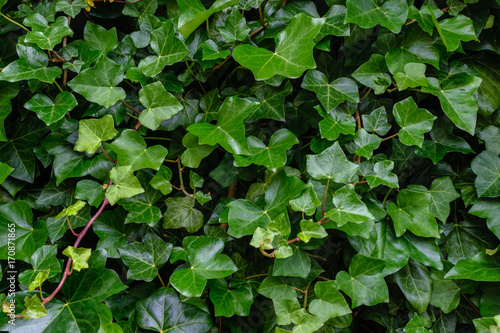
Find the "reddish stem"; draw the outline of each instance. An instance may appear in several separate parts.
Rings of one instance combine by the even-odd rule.
[[[385,141],[393,138],[399,135],[397,134],[399,133],[395,133],[395,134],[382,139],[382,141]]]

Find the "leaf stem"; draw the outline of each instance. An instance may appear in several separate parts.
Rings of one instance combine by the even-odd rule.
[[[399,135],[397,134],[400,132],[396,133],[392,135],[382,139],[382,141],[385,141],[393,138]]]
[[[189,65],[189,64],[186,58],[184,58],[185,63],[194,80],[198,83],[202,90],[205,95],[206,93],[206,92],[203,86]]]
[[[185,195],[190,198],[195,199],[194,195],[187,192],[184,186],[183,178],[182,173],[184,168],[182,167],[180,157],[179,155],[177,160],[179,173],[180,183],[180,188]]]
[[[28,28],[21,24],[13,20],[6,15],[1,12],[0,11],[0,16],[4,17],[6,19],[12,23],[20,27],[25,30],[25,31],[30,32],[30,30]]]
[[[154,137],[143,137],[143,139],[157,140],[166,141],[171,141],[171,139],[170,138]],[[174,161],[177,162],[177,160]]]
[[[140,112],[131,106],[123,100],[120,100],[122,103],[123,104],[128,108],[134,112],[138,114],[141,114],[141,112]]]
[[[262,273],[264,274],[259,274],[253,275],[246,277],[245,276],[245,280],[256,277],[267,276],[269,275],[266,273]]]
[[[165,286],[165,285],[159,273],[158,272],[157,276],[161,283],[164,288]]]
[[[70,223],[68,215],[66,213],[66,218],[69,228],[70,229],[74,236],[78,237],[78,235],[73,229]]]
[[[329,186],[330,178],[328,178],[326,186],[325,191],[323,198],[322,205],[322,213],[324,218],[325,214],[325,209],[324,211],[325,205],[327,194],[328,188]]]
[[[104,154],[107,158],[109,160],[115,164],[117,163],[117,161],[110,158],[108,154],[107,154],[105,150],[102,141],[101,144],[101,148]]]
[[[57,81],[54,80],[54,83],[60,91],[61,92],[63,92],[63,90],[57,82]]]

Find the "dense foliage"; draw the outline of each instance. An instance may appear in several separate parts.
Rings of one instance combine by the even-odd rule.
[[[500,116],[499,0],[321,0],[309,1],[263,0],[139,0],[134,2],[93,0],[0,0],[0,248],[3,312],[0,329],[11,332],[297,332],[499,332],[500,312]]]

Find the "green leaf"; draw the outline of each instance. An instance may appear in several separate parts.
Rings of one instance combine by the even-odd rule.
[[[110,177],[114,185],[109,186],[106,191],[105,196],[112,206],[120,199],[132,197],[136,195],[145,192],[137,178],[134,176],[132,166],[117,166],[110,170]]]
[[[66,14],[74,18],[80,13],[82,9],[86,8],[88,5],[82,0],[75,0],[70,2],[66,0],[62,0],[56,3],[56,11],[62,11]]]
[[[448,313],[457,308],[460,302],[460,288],[454,281],[445,279],[444,277],[447,271],[440,271],[433,268],[431,269],[432,287],[432,292],[430,302],[430,304],[441,309],[444,313]]]
[[[225,40],[229,42],[233,42],[237,40],[242,42],[246,37],[250,31],[250,28],[246,25],[246,21],[237,8],[233,8],[231,12],[227,17],[224,26],[219,27],[219,32]]]
[[[421,333],[428,332],[430,331],[425,328],[430,326],[429,323],[429,319],[423,316],[416,314],[407,324],[404,329],[405,329],[405,332],[410,333]]]
[[[152,232],[148,232],[141,242],[133,242],[118,248],[120,257],[129,268],[127,272],[127,279],[138,280],[143,280],[149,282],[153,280],[157,275],[159,270],[167,261],[172,250],[173,245],[169,243],[165,243],[162,239]]]
[[[428,87],[422,87],[422,91],[436,95],[440,101],[441,106],[446,115],[450,118],[457,127],[464,130],[473,135],[475,130],[477,111],[477,103],[474,94],[479,87],[482,81],[480,78],[464,73],[460,73],[451,76],[443,81],[439,82],[436,78],[428,78]]]
[[[352,184],[348,184],[336,191],[333,195],[333,202],[334,208],[327,211],[325,216],[336,222],[337,226],[340,227],[350,222],[359,223],[370,220],[375,218],[369,211],[364,203],[358,198],[353,185]]]
[[[142,88],[139,93],[139,99],[145,108],[139,116],[140,123],[149,129],[156,130],[163,120],[169,119],[172,117],[183,108],[174,96],[167,92],[161,82],[155,82]]]
[[[91,50],[97,50],[106,55],[111,51],[119,44],[117,34],[116,28],[114,28],[107,30],[101,26],[93,23],[87,20],[84,30],[84,37],[85,43],[89,48]]]
[[[487,150],[485,150],[478,155],[472,160],[471,167],[473,171],[477,176],[474,183],[477,193],[479,197],[495,197],[500,196],[500,157],[493,153]]]
[[[450,211],[450,203],[461,196],[456,191],[450,178],[448,177],[441,177],[434,180],[429,190],[431,197],[431,201],[430,212],[443,223],[446,224]]]
[[[313,215],[317,208],[321,203],[318,199],[313,187],[312,184],[308,184],[308,185],[304,190],[301,195],[294,199],[290,200],[289,204],[293,210],[303,212],[307,215]]]
[[[88,261],[91,255],[91,249],[87,248],[76,248],[72,246],[68,246],[62,253],[72,259],[72,269],[79,271],[83,268],[89,268]]]
[[[367,158],[371,158],[375,149],[377,149],[382,141],[383,140],[374,134],[369,134],[365,129],[361,128],[356,132],[356,135],[354,137],[354,143],[356,146],[356,153],[358,156],[362,156]]]
[[[425,74],[426,68],[426,64],[416,63],[409,63],[404,66],[404,72],[399,72],[394,75],[399,91],[405,90],[407,88],[415,88],[419,86],[426,86],[428,85]]]
[[[369,132],[375,132],[380,135],[386,135],[389,130],[393,127],[387,121],[387,114],[384,106],[378,108],[373,111],[368,115],[361,115],[363,125],[365,130]]]
[[[223,59],[232,53],[228,50],[223,50],[219,49],[218,45],[212,40],[208,39],[199,46],[203,48],[203,60],[212,60]]]
[[[250,242],[250,245],[256,248],[260,248],[269,250],[274,249],[273,242],[275,238],[275,237],[279,235],[279,233],[272,230],[272,231],[258,227],[255,231]]]
[[[351,74],[354,78],[362,84],[373,89],[374,89],[375,94],[380,94],[384,93],[386,89],[391,83],[391,78],[389,74],[387,74],[388,69],[384,57],[378,54],[373,54],[368,61],[363,64]]]
[[[155,76],[163,70],[165,66],[173,64],[183,59],[189,52],[184,43],[180,39],[175,36],[174,26],[171,20],[161,24],[160,27],[151,32],[151,47],[156,54],[155,56],[149,56],[141,61],[138,66],[138,69],[142,71],[146,76],[151,77]]]
[[[280,277],[273,276],[269,274],[260,285],[257,291],[264,296],[273,300],[292,299],[297,299],[297,293],[293,287],[293,286],[287,283]]]
[[[319,328],[323,327],[323,322],[314,316],[310,314],[304,309],[299,309],[291,314],[291,320],[295,325],[292,332],[297,333],[312,333],[317,332]]]
[[[373,170],[373,173],[371,172],[365,175],[365,177],[370,187],[374,188],[380,185],[396,188],[400,187],[399,186],[399,181],[397,176],[390,171],[394,169],[394,161],[385,160],[375,163]]]
[[[317,282],[314,287],[316,298],[309,304],[309,312],[319,318],[322,322],[326,322],[329,319],[346,315],[352,312],[344,298],[338,289],[337,281],[325,281],[323,282]]]
[[[8,165],[4,163],[0,162],[0,184],[4,182],[5,180],[14,169],[12,168]]]
[[[37,113],[38,118],[45,122],[48,126],[58,121],[63,118],[66,113],[70,111],[78,105],[77,101],[73,95],[70,92],[64,91],[57,95],[54,101],[53,101],[47,96],[43,94],[38,94],[32,97],[29,101],[25,103],[24,107],[28,109]]]
[[[113,117],[110,114],[97,119],[84,119],[79,121],[78,139],[75,145],[75,151],[86,152],[93,155],[103,142],[112,139],[118,134],[114,127]]]
[[[25,285],[30,285],[36,278],[39,274],[49,270],[48,278],[54,277],[62,271],[60,263],[57,258],[57,245],[43,245],[36,250],[33,254],[30,259],[31,264],[33,269],[25,270],[19,274],[19,282]]]
[[[273,299],[274,310],[276,314],[277,320],[277,325],[287,325],[291,324],[291,314],[300,309],[300,305],[297,299]]]
[[[481,140],[485,142],[486,150],[488,150],[495,154],[500,155],[500,130],[498,127],[492,126],[487,126],[481,130],[478,134],[478,136]]]
[[[212,325],[212,321],[209,312],[202,308],[188,302],[181,302],[178,296],[173,289],[162,287],[158,289],[146,299],[140,300],[136,305],[135,314],[136,312],[137,323],[142,329],[151,330],[158,332],[208,332]]]
[[[290,244],[293,252],[292,255],[286,258],[276,258],[274,262],[273,273],[272,271],[273,276],[287,276],[300,277],[304,278],[307,277],[311,269],[311,260],[307,253],[302,250],[297,246]]]
[[[42,82],[53,83],[57,77],[58,77],[62,74],[62,70],[58,67],[48,67],[49,59],[47,55],[42,51],[36,48],[35,48],[18,44],[16,46],[20,59],[14,62],[12,62],[0,71],[0,81],[2,80],[12,82],[24,80],[36,79]]]
[[[126,199],[122,199],[119,203],[122,207],[129,211],[125,223],[147,223],[150,227],[154,227],[161,218],[162,215],[160,209],[154,205],[161,197],[161,192],[153,190],[151,186],[147,185],[151,177],[145,178],[140,172],[138,175],[145,192]]]
[[[273,134],[269,140],[269,145],[267,146],[261,141],[258,138],[251,136],[247,138],[249,149],[251,154],[246,156],[244,155],[234,155],[235,160],[234,165],[238,167],[244,167],[253,163],[258,165],[262,165],[275,172],[277,168],[285,166],[285,164],[287,159],[286,152],[300,142],[293,133],[286,129],[281,129],[273,133]]]
[[[348,183],[352,179],[359,167],[359,166],[348,161],[337,140],[333,145],[326,149],[322,153],[315,155],[307,155],[307,171],[314,179],[331,179],[338,183]]]
[[[426,32],[432,36],[434,28],[434,18],[439,18],[444,14],[443,11],[436,7],[431,4],[424,5],[419,10],[414,6],[409,6],[409,18],[414,19],[418,22],[418,24],[422,30]]]
[[[33,214],[29,205],[24,201],[14,201],[0,206],[0,233],[6,236],[4,241],[0,247],[0,258],[7,261],[8,257],[29,262],[31,257],[35,252],[39,248],[44,244],[47,238],[47,231],[44,225],[44,221],[35,221],[33,224]],[[8,254],[8,247],[15,246],[15,254]]]
[[[165,195],[169,194],[172,190],[172,186],[170,182],[172,178],[172,173],[171,171],[168,167],[161,165],[158,171],[152,179],[151,178],[150,184],[153,188],[159,191],[164,195]]]
[[[30,283],[28,288],[30,292],[31,292],[42,285],[49,276],[50,274],[50,269],[49,269],[42,271],[37,274],[34,280]]]
[[[474,29],[472,20],[465,16],[460,14],[452,18],[448,18],[438,22],[433,16],[433,21],[436,28],[442,40],[446,47],[447,51],[455,51],[460,45],[460,41],[473,41],[471,40],[479,41],[476,36]]]
[[[25,39],[26,42],[36,44],[42,49],[49,50],[53,50],[54,46],[60,43],[65,36],[73,36],[73,31],[70,29],[68,21],[65,17],[58,17],[53,23],[49,24],[43,16],[37,13],[35,13],[27,16],[24,21],[24,25],[31,27],[31,31],[27,32]]]
[[[233,56],[241,65],[250,69],[257,80],[263,80],[268,79],[276,75],[282,75],[293,78],[300,77],[305,70],[315,68],[315,62],[313,58],[312,52],[314,45],[312,39],[318,34],[325,19],[312,18],[302,13],[295,16],[286,27],[286,28],[275,37],[276,47],[274,52],[268,50],[263,48],[258,48],[248,45],[240,45],[235,48],[233,52]]]
[[[476,281],[485,281],[496,282],[500,281],[500,266],[499,253],[491,256],[482,251],[473,257],[459,261],[444,277],[448,279],[468,279]]]
[[[25,299],[24,304],[26,309],[22,311],[22,315],[25,320],[32,319],[39,319],[47,315],[47,312],[45,308],[42,304],[37,295],[35,295],[30,299],[29,297],[25,297]]]
[[[319,71],[315,70],[309,70],[304,77],[301,87],[308,90],[314,91],[326,111],[332,111],[340,104],[346,101],[346,100],[355,103],[359,103],[359,96],[357,84],[353,80],[346,78],[339,78],[330,83],[326,75]]]
[[[342,271],[336,274],[336,278],[339,288],[347,294],[352,299],[352,308],[362,305],[372,306],[384,302],[389,302],[389,297],[386,283],[380,273],[384,268],[385,264],[384,261],[358,254],[353,257],[349,266],[349,273]]]
[[[58,219],[64,216],[73,216],[78,214],[78,212],[82,210],[86,205],[87,204],[83,201],[79,200],[74,204],[73,204],[66,208],[61,211],[55,218]]]
[[[174,288],[186,297],[200,297],[207,279],[224,278],[238,270],[232,261],[228,256],[220,253],[224,247],[224,243],[220,239],[202,236],[195,239],[186,246],[183,241],[183,246],[187,252],[190,267],[176,270],[170,277],[170,282]]]
[[[144,138],[136,131],[130,129],[126,129],[121,133],[120,137],[110,144],[109,148],[117,154],[117,166],[122,167],[130,167],[132,171],[148,168],[158,170],[162,164],[168,152],[166,148],[160,145],[156,145],[148,148]]]
[[[408,6],[406,0],[379,0],[375,1],[349,0],[346,2],[347,10],[345,21],[347,23],[355,23],[363,28],[370,28],[379,24],[396,34],[400,32],[402,27],[406,20],[408,13]]]
[[[207,282],[210,289],[210,299],[214,305],[215,311],[215,316],[219,316],[230,317],[234,315],[244,316],[248,316],[250,312],[250,308],[254,300],[254,296],[250,287],[244,285],[235,289],[229,289],[227,282],[223,279],[214,279]]]
[[[78,182],[76,186],[75,195],[75,199],[86,200],[91,206],[98,207],[104,199],[105,195],[104,189],[102,185],[97,182],[90,180],[85,179]]]
[[[182,144],[186,149],[181,156],[181,160],[182,164],[190,168],[198,168],[202,160],[209,155],[212,151],[216,149],[216,146],[205,145],[201,145],[197,142],[199,141],[198,137],[190,133],[186,133],[182,140]]]
[[[393,112],[396,121],[401,128],[398,133],[399,138],[402,143],[409,146],[414,145],[421,147],[424,140],[424,133],[429,132],[432,128],[433,122],[437,118],[425,109],[418,108],[418,107],[412,97],[408,97],[408,98],[395,104]]]
[[[250,154],[249,148],[246,140],[243,120],[250,114],[252,110],[256,107],[257,103],[235,97],[230,97],[225,100],[220,108],[218,118],[217,125],[206,123],[197,123],[189,126],[187,130],[191,133],[199,137],[199,143],[202,144],[214,145],[218,143],[229,152],[235,154]]]
[[[347,10],[345,6],[337,5],[333,5],[324,16],[325,21],[320,31],[314,40],[320,40],[327,36],[331,35],[338,36],[350,36],[350,29],[349,24],[345,23],[345,18]]]
[[[287,80],[283,86],[284,87],[274,87],[262,82],[257,82],[253,85],[251,90],[260,101],[259,105],[252,111],[248,118],[248,119],[253,121],[264,118],[267,119],[272,119],[280,121],[285,121],[285,112],[284,105],[285,99],[293,90],[291,83]]]
[[[19,91],[19,84],[11,84],[0,80],[0,108],[3,110],[0,114],[0,141],[8,141],[5,131],[4,125],[4,121],[11,112],[12,110],[12,106],[11,99],[17,95]]]
[[[431,298],[432,281],[429,273],[426,267],[420,263],[414,260],[409,260],[408,264],[394,275],[396,282],[410,304],[421,314],[426,311]]]
[[[177,197],[175,198],[167,198],[165,201],[167,205],[167,210],[164,216],[163,227],[167,229],[173,229],[186,228],[187,232],[193,233],[199,230],[203,225],[203,214],[198,209],[194,208],[195,200],[188,197]]]
[[[123,8],[122,14],[125,15],[138,18],[143,18],[148,15],[152,15],[156,12],[158,5],[158,0],[147,0],[135,3],[126,4],[124,10]]]
[[[116,86],[123,81],[123,71],[122,66],[115,64],[112,60],[105,56],[101,56],[94,67],[84,70],[72,80],[68,82],[68,86],[76,92],[84,96],[87,100],[108,108],[121,100],[125,99],[126,95],[124,89]]]
[[[439,237],[438,226],[433,215],[430,210],[431,202],[431,196],[425,187],[418,185],[409,185],[406,189],[399,191],[397,198],[397,205],[391,202],[387,207],[387,211],[393,220],[396,234],[399,237],[404,234],[406,230],[409,230],[417,236],[428,237]]]
[[[495,199],[480,199],[475,203],[469,211],[469,214],[481,217],[487,219],[487,223],[489,230],[493,232],[500,239],[500,215],[496,213],[500,207],[500,202]]]

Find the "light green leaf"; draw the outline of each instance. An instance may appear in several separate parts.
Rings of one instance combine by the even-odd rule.
[[[472,161],[471,166],[473,171],[477,176],[474,183],[477,193],[479,197],[495,197],[500,196],[500,157],[490,151],[486,150],[477,155]]]
[[[495,126],[486,126],[478,133],[478,137],[483,141],[485,142],[486,150],[488,150],[494,153],[495,154],[500,155],[500,128],[499,128]]]
[[[78,214],[78,212],[86,206],[86,203],[84,201],[78,200],[76,203],[71,205],[60,212],[55,218],[56,219],[58,219],[64,216],[73,216]]]
[[[301,232],[296,235],[300,238],[300,239],[306,243],[312,238],[324,238],[328,236],[328,235],[324,228],[319,224],[310,220],[301,220],[300,224]]]
[[[291,228],[288,213],[287,214],[286,212],[281,214],[277,217],[267,226],[267,230],[275,232],[279,234],[281,239],[288,239],[289,234],[290,236]]]
[[[429,319],[423,316],[416,314],[407,324],[404,329],[406,333],[422,333],[431,332],[425,328],[430,326]]]
[[[31,292],[42,285],[49,276],[50,274],[50,269],[48,269],[38,273],[35,278],[29,285],[29,291]]]
[[[339,143],[336,140],[335,143],[330,147],[326,149],[321,153],[316,155],[307,155],[307,171],[314,179],[330,179],[338,183],[348,183],[354,176],[359,166],[348,161],[343,151],[340,147]]]
[[[433,122],[437,118],[425,109],[419,108],[411,96],[399,102],[394,105],[393,113],[396,121],[401,128],[398,133],[399,139],[402,143],[409,146],[414,145],[421,147],[424,139],[424,133],[429,132],[432,128]]]
[[[476,36],[472,20],[470,18],[460,14],[452,18],[448,18],[438,22],[433,15],[433,21],[436,28],[442,40],[446,47],[447,51],[455,51],[460,45],[460,41],[473,41],[471,40],[479,41]]]
[[[151,178],[150,185],[155,189],[161,191],[162,194],[165,195],[169,194],[172,190],[172,186],[170,182],[172,178],[172,172],[168,167],[161,165],[158,171],[152,179]]]
[[[54,101],[53,101],[47,96],[43,94],[37,94],[31,98],[28,102],[25,103],[24,107],[28,109],[37,113],[38,118],[44,121],[48,126],[58,121],[64,117],[64,115],[78,105],[76,98],[69,92],[63,91],[57,95]]]
[[[41,14],[35,13],[27,16],[23,24],[32,28],[26,35],[25,41],[29,43],[35,43],[42,49],[49,50],[53,50],[54,46],[60,43],[65,36],[73,36],[73,32],[69,26],[68,19],[62,16],[58,17],[53,23],[49,24],[45,18]]]
[[[218,143],[229,152],[235,154],[250,154],[249,148],[246,140],[243,120],[246,118],[257,105],[257,103],[235,97],[230,97],[225,100],[220,108],[217,125],[206,123],[197,123],[189,126],[187,130],[191,133],[199,137],[199,143],[202,144],[214,145]]]
[[[377,54],[373,54],[368,61],[363,64],[351,74],[354,78],[362,84],[370,88],[374,89],[375,94],[380,94],[384,93],[386,89],[391,83],[391,78],[389,74],[387,74],[388,69],[387,67],[385,58],[381,55]]]
[[[273,241],[279,234],[278,232],[272,231],[258,227],[253,234],[252,238],[249,244],[252,246],[256,248],[260,248],[269,250],[274,249],[273,242]]]
[[[295,16],[282,32],[275,37],[276,47],[275,51],[273,52],[263,48],[258,48],[246,44],[237,46],[233,52],[233,56],[241,65],[250,69],[257,80],[263,80],[268,79],[276,75],[283,75],[292,78],[300,77],[305,70],[315,68],[315,63],[312,52],[314,45],[313,39],[321,29],[324,19],[312,18],[302,13]]]
[[[273,271],[273,276],[285,276],[300,277],[304,278],[307,277],[311,269],[311,260],[307,253],[302,250],[297,246],[293,244],[289,244],[292,249],[292,255],[286,258],[276,258],[274,262]]]
[[[307,215],[313,215],[317,208],[322,202],[318,199],[313,187],[312,184],[308,184],[308,185],[304,190],[301,195],[294,199],[290,200],[289,204],[293,210],[303,212]]]
[[[410,259],[407,265],[394,275],[396,282],[410,304],[421,314],[427,309],[431,297],[432,281],[429,273],[426,267],[422,264],[414,260]]]
[[[97,50],[106,55],[115,48],[118,44],[117,30],[114,28],[107,30],[101,26],[88,21],[87,22],[84,29],[84,37],[85,43],[89,48],[91,50]]]
[[[418,236],[427,237],[439,237],[438,226],[433,215],[430,210],[431,202],[431,196],[425,187],[418,185],[409,185],[407,188],[402,190],[398,193],[397,200],[398,205],[391,202],[387,207],[387,211],[393,220],[397,238],[404,234],[407,229]]]
[[[277,325],[287,325],[291,324],[291,314],[296,311],[300,309],[300,305],[297,299],[273,299],[274,310],[276,314],[277,318]]]
[[[74,148],[76,151],[85,152],[92,154],[99,148],[102,142],[112,139],[118,134],[114,127],[113,117],[111,115],[107,115],[101,118],[79,120],[78,139]]]
[[[329,319],[346,315],[352,312],[344,298],[338,289],[337,281],[324,281],[322,282],[317,282],[314,287],[316,298],[309,304],[309,312],[319,318],[322,322],[326,322]]]
[[[94,68],[89,68],[83,71],[72,80],[68,82],[68,86],[76,92],[84,96],[87,100],[108,108],[121,100],[125,99],[126,94],[122,87],[117,87],[123,80],[123,71],[122,66],[115,64],[112,60],[105,56],[101,56]]]
[[[112,206],[119,200],[123,198],[128,198],[144,192],[144,189],[142,188],[140,183],[133,173],[132,167],[128,166],[117,166],[112,168],[110,172],[110,177],[113,182],[113,185],[109,186],[106,191],[106,197]]]
[[[264,296],[273,300],[292,299],[297,299],[297,293],[293,287],[293,286],[287,283],[280,277],[272,276],[272,274],[269,274],[260,285],[257,291]]]
[[[323,322],[316,317],[310,314],[304,309],[299,309],[291,314],[291,320],[295,325],[292,331],[294,333],[312,333],[317,332],[319,328],[323,327]]]
[[[148,148],[144,138],[136,131],[130,129],[126,129],[121,133],[120,137],[109,145],[110,149],[114,151],[117,155],[117,166],[122,167],[130,167],[132,171],[148,168],[158,170],[162,164],[168,152],[166,148],[160,145],[156,145]]]
[[[428,82],[428,87],[422,87],[422,91],[436,95],[440,101],[441,106],[446,115],[450,118],[457,127],[466,131],[474,136],[478,106],[474,94],[478,89],[482,81],[480,78],[464,73],[459,73],[449,77],[440,83],[436,78],[427,78]]]
[[[406,0],[377,0],[373,1],[355,0],[349,0],[346,2],[347,10],[345,21],[347,23],[355,23],[363,28],[370,28],[379,24],[396,34],[400,32],[403,25],[406,21],[408,13],[408,6]]]
[[[246,21],[237,8],[233,8],[231,12],[227,17],[224,25],[219,28],[220,33],[225,40],[229,42],[233,42],[237,40],[242,42],[246,37],[250,31],[250,28],[246,25]]]
[[[358,156],[362,156],[367,158],[371,158],[375,149],[377,149],[382,141],[383,140],[374,134],[369,134],[364,128],[360,128],[356,133],[354,137],[354,143],[356,146],[356,153]]]
[[[186,297],[200,297],[203,289],[206,284],[206,280],[210,279],[223,278],[237,271],[237,268],[229,257],[221,253],[224,247],[224,242],[217,238],[201,236],[192,241],[187,245],[183,241],[183,246],[187,252],[189,260],[189,267],[176,270],[170,277],[170,282],[174,288]],[[185,279],[186,274],[193,276],[195,281],[200,283],[197,285],[193,285],[193,281],[189,279]]]
[[[459,261],[445,276],[446,279],[468,279],[476,281],[500,282],[500,266],[499,253],[491,256],[482,251],[473,257]]]
[[[76,248],[72,246],[68,246],[62,253],[72,259],[72,269],[79,271],[83,268],[89,268],[88,261],[91,255],[91,251],[93,251],[89,248]]]
[[[396,188],[400,187],[399,186],[399,181],[397,175],[391,172],[394,167],[394,161],[385,160],[376,163],[373,169],[373,173],[369,173],[365,175],[365,177],[370,187],[374,188],[380,185]]]
[[[299,142],[293,133],[286,129],[281,129],[273,133],[269,141],[268,147],[257,138],[252,136],[248,137],[248,144],[251,154],[246,156],[244,155],[234,155],[235,160],[234,165],[238,167],[244,167],[253,163],[258,165],[262,165],[275,172],[276,169],[285,165],[287,159],[286,152]]]
[[[213,40],[209,39],[201,44],[200,47],[203,48],[203,60],[212,60],[223,59],[232,53],[228,50],[220,49],[219,47]]]
[[[145,192],[129,198],[120,200],[119,204],[124,208],[129,211],[125,223],[147,223],[150,227],[154,227],[161,218],[161,212],[159,208],[154,205],[162,196],[160,192],[153,189],[148,183],[152,177],[146,173],[140,172],[138,174],[138,178],[145,191]]]
[[[9,175],[14,169],[12,168],[8,165],[4,163],[0,162],[0,184],[2,184]]]
[[[481,217],[487,219],[487,225],[490,231],[492,231],[500,240],[500,214],[495,213],[500,211],[500,202],[496,199],[479,199],[472,207],[469,211],[469,215],[470,214]]]
[[[308,90],[315,92],[317,97],[323,106],[327,111],[332,111],[340,104],[346,101],[346,100],[355,103],[359,103],[359,98],[358,87],[353,80],[346,78],[339,78],[330,83],[326,75],[319,71],[315,70],[309,70],[304,77],[301,87]]]
[[[405,90],[407,88],[415,88],[419,86],[427,86],[428,84],[425,76],[426,66],[425,64],[417,63],[409,63],[404,66],[404,72],[399,72],[394,75],[399,91]]]
[[[75,18],[80,12],[81,14],[81,9],[85,9],[88,5],[82,0],[74,0],[72,1],[62,0],[57,2],[56,7],[56,11],[62,11],[67,15],[72,16],[70,17]]]
[[[145,108],[139,116],[140,123],[149,129],[156,130],[163,120],[169,119],[172,117],[183,108],[174,96],[167,92],[161,82],[155,82],[142,88],[139,92],[139,99]]]
[[[190,168],[198,168],[202,160],[209,155],[212,151],[216,149],[216,146],[205,145],[201,145],[197,142],[199,141],[198,137],[190,133],[186,133],[182,140],[182,144],[186,149],[181,156],[181,160],[182,164]]]
[[[227,282],[223,279],[214,279],[207,282],[210,289],[210,293],[209,297],[214,305],[215,316],[219,316],[230,317],[234,315],[243,316],[248,316],[250,312],[250,308],[254,300],[252,291],[250,287],[244,285],[236,289],[229,289]]]
[[[431,203],[430,210],[432,214],[442,222],[446,224],[450,211],[450,203],[452,202],[460,197],[459,193],[456,191],[450,178],[448,177],[441,177],[435,179],[432,184],[429,190],[431,197]]]
[[[156,54],[155,56],[150,56],[144,59],[139,63],[138,68],[147,76],[151,77],[155,76],[161,72],[165,66],[173,64],[183,59],[189,52],[184,43],[180,39],[175,36],[174,26],[171,20],[161,24],[161,26],[151,32],[151,47]]]
[[[333,195],[333,200],[334,208],[326,212],[326,217],[336,222],[339,227],[344,225],[350,222],[359,223],[370,220],[375,218],[369,211],[364,202],[359,199],[352,184],[348,184],[336,191]]]
[[[375,132],[380,135],[386,135],[391,128],[391,124],[387,120],[387,115],[384,105],[372,111],[369,115],[363,115],[361,116],[364,129],[369,132]]]
[[[45,316],[47,316],[47,312],[45,308],[42,304],[37,295],[34,295],[30,300],[30,298],[26,296],[24,302],[25,309],[22,311],[22,315],[25,320],[32,319],[39,319]]]
[[[186,228],[187,232],[193,233],[199,230],[203,225],[203,214],[198,209],[194,208],[195,200],[188,197],[178,197],[174,198],[167,198],[165,201],[168,208],[164,215],[163,227],[167,229],[173,229]]]
[[[149,282],[153,280],[157,275],[159,270],[167,261],[172,250],[173,245],[169,243],[165,243],[162,239],[152,232],[148,232],[141,242],[133,242],[118,248],[120,257],[129,268],[127,272],[127,279],[137,280],[141,280]]]

